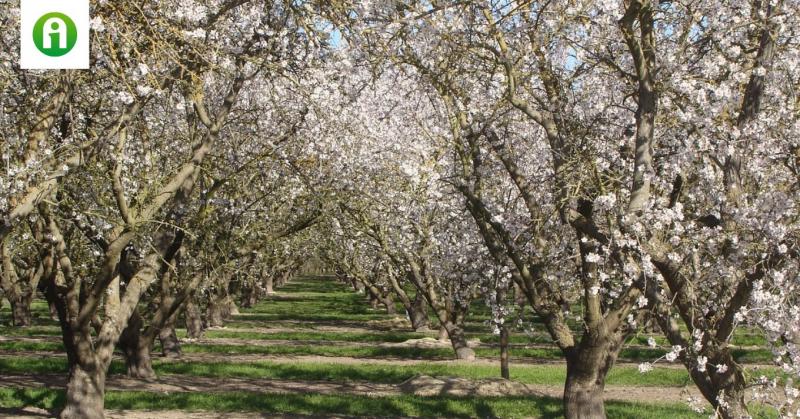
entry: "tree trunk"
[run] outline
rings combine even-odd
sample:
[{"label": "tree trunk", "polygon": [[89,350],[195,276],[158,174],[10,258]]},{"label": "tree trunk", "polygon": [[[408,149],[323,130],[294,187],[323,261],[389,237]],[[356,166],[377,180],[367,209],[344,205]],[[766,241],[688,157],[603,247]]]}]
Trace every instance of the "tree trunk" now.
[{"label": "tree trunk", "polygon": [[606,376],[615,361],[619,346],[614,346],[615,349],[610,349],[613,345],[605,345],[598,342],[586,342],[585,339],[594,340],[584,335],[581,343],[575,352],[566,356],[567,364],[567,375],[563,399],[565,419],[605,419],[604,400],[603,394]]},{"label": "tree trunk", "polygon": [[9,295],[9,301],[11,305],[13,324],[18,327],[27,327],[32,325],[32,319],[31,306],[33,297],[33,293],[26,293],[12,298]]},{"label": "tree trunk", "polygon": [[151,381],[157,378],[152,366],[151,351],[151,345],[147,344],[144,340],[140,340],[140,344],[132,347],[125,347],[124,352],[128,377],[134,378],[146,381]]},{"label": "tree trunk", "polygon": [[271,295],[275,293],[274,290],[274,279],[272,275],[268,275],[265,282],[266,290],[266,294]]},{"label": "tree trunk", "polygon": [[76,364],[71,367],[66,392],[66,401],[63,409],[59,416],[60,419],[104,419],[104,388],[106,375],[105,368],[96,367],[92,368],[84,368]]},{"label": "tree trunk", "polygon": [[286,271],[278,277],[277,281],[275,281],[275,286],[279,288],[283,287],[287,282],[289,278],[291,275],[291,271]]},{"label": "tree trunk", "polygon": [[260,284],[254,284],[246,288],[243,294],[241,299],[241,303],[242,307],[247,308],[252,308],[258,303],[260,295]]},{"label": "tree trunk", "polygon": [[216,295],[212,295],[209,299],[207,310],[207,321],[209,327],[224,327],[224,318],[223,309],[224,301],[218,301]]},{"label": "tree trunk", "polygon": [[505,379],[510,379],[509,362],[509,333],[508,328],[504,325],[502,325],[500,331],[500,355],[501,373],[501,377]]},{"label": "tree trunk", "polygon": [[447,330],[444,325],[439,326],[439,331],[437,339],[440,341],[444,341],[449,339]]},{"label": "tree trunk", "polygon": [[48,302],[51,320],[58,321],[59,317],[58,318],[58,313],[56,305],[51,302]]},{"label": "tree trunk", "polygon": [[427,303],[421,293],[418,293],[411,305],[407,310],[413,329],[417,332],[429,331],[429,320],[427,310]]},{"label": "tree trunk", "polygon": [[462,328],[454,323],[447,321],[444,326],[449,337],[457,358],[461,360],[468,360],[470,361],[475,360],[475,352],[468,346],[467,341]]},{"label": "tree trunk", "polygon": [[239,308],[234,300],[229,294],[226,299],[226,308],[223,313],[225,316],[225,320],[230,320],[232,315],[236,315],[240,314]]},{"label": "tree trunk", "polygon": [[169,358],[180,358],[182,355],[180,344],[175,329],[175,325],[177,314],[177,312],[171,315],[159,332],[159,339],[161,344],[163,356]]},{"label": "tree trunk", "polygon": [[395,304],[391,294],[386,294],[382,299],[382,304],[386,307],[387,313],[387,314],[392,315],[398,314],[397,313],[397,312]]},{"label": "tree trunk", "polygon": [[187,337],[191,339],[198,339],[202,337],[203,329],[203,324],[201,311],[196,302],[196,295],[191,295],[187,300],[184,313],[186,329],[187,329]]},{"label": "tree trunk", "polygon": [[353,277],[350,277],[351,284],[355,292],[362,293],[366,290],[364,284]]},{"label": "tree trunk", "polygon": [[568,364],[568,370],[563,399],[565,414],[565,419],[603,419],[606,417],[604,407],[604,400],[603,396],[604,384],[603,379],[596,379],[583,373],[575,372],[576,368],[572,367]]},{"label": "tree trunk", "polygon": [[741,371],[737,371],[740,379],[737,380],[728,387],[725,388],[722,392],[724,404],[719,403],[715,404],[718,413],[722,419],[742,419],[751,417],[745,402],[745,381]]},{"label": "tree trunk", "polygon": [[152,341],[141,334],[141,329],[143,325],[143,320],[138,312],[134,311],[129,320],[128,325],[123,331],[120,336],[118,344],[123,353],[126,364],[127,376],[133,378],[149,381],[156,379],[156,375],[152,367],[152,360],[151,355]]}]

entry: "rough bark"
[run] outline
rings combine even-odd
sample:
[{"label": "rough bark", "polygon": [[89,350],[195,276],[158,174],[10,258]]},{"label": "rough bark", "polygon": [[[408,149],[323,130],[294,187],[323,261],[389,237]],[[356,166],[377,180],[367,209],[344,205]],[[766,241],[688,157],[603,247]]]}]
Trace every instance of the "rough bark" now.
[{"label": "rough bark", "polygon": [[49,309],[51,321],[52,320],[58,321],[58,313],[55,304],[48,302]]},{"label": "rough bark", "polygon": [[429,330],[430,323],[427,310],[427,303],[421,293],[418,292],[412,304],[407,310],[414,331],[419,332],[428,331]]},{"label": "rough bark", "polygon": [[83,366],[76,364],[71,366],[66,392],[66,399],[64,407],[59,416],[60,419],[104,419],[104,399],[105,369],[95,365]]},{"label": "rough bark", "polygon": [[231,312],[232,302],[226,291],[221,296],[220,293],[212,293],[209,297],[206,316],[208,324],[208,327],[224,327],[225,321],[230,319],[232,314]]},{"label": "rough bark", "polygon": [[437,338],[439,341],[445,341],[449,339],[448,337],[448,333],[446,327],[442,324],[439,328],[439,330]]},{"label": "rough bark", "polygon": [[509,360],[509,332],[507,327],[504,324],[500,329],[500,357],[501,373],[501,377],[505,379],[510,379]]},{"label": "rough bark", "polygon": [[274,279],[272,275],[267,275],[265,282],[266,293],[267,295],[271,295],[275,293],[274,290]]},{"label": "rough bark", "polygon": [[148,381],[156,379],[156,375],[152,367],[151,350],[153,342],[148,336],[142,334],[141,331],[143,324],[143,320],[138,311],[134,311],[128,322],[128,326],[123,331],[119,340],[119,346],[122,351],[126,364],[126,370],[129,377]]},{"label": "rough bark", "polygon": [[8,296],[11,307],[13,324],[18,327],[29,327],[32,323],[32,317],[31,306],[33,298],[33,292],[28,292],[18,295],[10,295]]},{"label": "rough bark", "polygon": [[394,300],[391,293],[387,293],[381,297],[381,302],[385,307],[388,315],[393,315],[397,314],[396,306],[395,305]]},{"label": "rough bark", "polygon": [[458,359],[471,361],[476,359],[475,353],[472,348],[469,347],[462,327],[459,325],[449,321],[446,321],[444,327],[445,329]]},{"label": "rough bark", "polygon": [[11,307],[12,323],[18,327],[25,327],[30,326],[32,322],[31,305],[37,286],[42,275],[43,268],[41,264],[36,268],[29,268],[18,275],[17,267],[13,261],[10,249],[6,241],[0,243],[0,255],[2,258],[2,269],[0,269],[0,288],[2,288],[6,298],[9,302]]},{"label": "rough bark", "polygon": [[203,331],[203,325],[202,314],[196,300],[196,296],[192,293],[187,300],[185,310],[184,312],[185,324],[187,331],[187,337],[191,339],[198,339],[202,337]]},{"label": "rough bark", "polygon": [[175,329],[175,324],[177,316],[177,312],[171,315],[159,332],[159,336],[158,337],[161,344],[163,356],[169,358],[180,358],[182,355],[181,347]]},{"label": "rough bark", "polygon": [[605,419],[605,415],[603,394],[606,376],[614,364],[622,342],[621,334],[611,336],[606,333],[602,324],[598,327],[586,330],[579,345],[566,355],[567,365],[567,376],[563,399],[566,419]]},{"label": "rough bark", "polygon": [[600,377],[568,363],[568,370],[563,399],[566,419],[602,419],[606,418],[604,407],[604,400],[603,396],[604,386],[604,377]]},{"label": "rough bark", "polygon": [[241,299],[241,306],[245,308],[251,308],[258,303],[258,294],[257,285],[253,285],[246,288],[245,289]]}]

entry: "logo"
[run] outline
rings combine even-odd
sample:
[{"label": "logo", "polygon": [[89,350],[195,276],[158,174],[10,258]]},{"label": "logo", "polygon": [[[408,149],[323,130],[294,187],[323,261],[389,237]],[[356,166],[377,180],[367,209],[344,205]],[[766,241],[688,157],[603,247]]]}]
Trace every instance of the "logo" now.
[{"label": "logo", "polygon": [[20,7],[20,68],[25,69],[89,69],[89,29],[90,25],[89,12],[89,0],[20,0]]},{"label": "logo", "polygon": [[53,57],[60,57],[70,52],[76,44],[78,35],[76,26],[72,19],[63,13],[53,12],[44,15],[38,19],[34,26],[33,33],[33,37],[34,43],[39,51],[48,56]]}]

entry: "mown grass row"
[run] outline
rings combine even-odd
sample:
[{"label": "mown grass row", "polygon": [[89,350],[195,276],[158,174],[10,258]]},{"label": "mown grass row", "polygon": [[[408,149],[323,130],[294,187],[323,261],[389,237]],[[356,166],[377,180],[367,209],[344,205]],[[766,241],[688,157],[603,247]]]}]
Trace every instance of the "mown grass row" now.
[{"label": "mown grass row", "polygon": [[[364,326],[365,322],[392,319],[382,309],[374,310],[367,304],[364,297],[349,290],[345,285],[329,280],[302,278],[288,284],[282,289],[280,294],[269,297],[252,308],[245,309],[228,325],[232,328],[253,327],[269,322],[273,326],[285,322],[284,326],[295,328],[307,327],[313,330],[317,323],[334,323],[340,325]],[[290,333],[272,339],[368,342],[393,342],[422,337],[426,335],[411,332],[391,330],[377,331],[370,333],[335,333],[326,331],[293,335]],[[45,301],[35,300],[32,307],[35,326],[27,329],[0,326],[0,336],[59,335],[56,323],[49,318],[49,310]],[[486,343],[497,343],[499,338],[487,332],[487,327],[483,322],[486,309],[481,301],[475,301],[473,305],[467,326],[468,338],[477,338]],[[544,331],[543,326],[529,308],[525,308],[525,317],[537,332],[531,333],[512,331],[511,344],[531,344],[552,343],[551,339]],[[766,347],[767,343],[762,334],[756,331],[738,330],[731,343],[738,346],[757,346]],[[221,337],[251,339],[263,338],[255,334],[243,333],[238,335],[225,331],[209,331],[208,338]],[[628,344],[646,345],[650,334],[641,334],[630,338]],[[0,313],[6,321],[10,312],[9,304],[4,304]],[[667,346],[665,338],[655,334],[654,339],[659,346]],[[402,307],[398,306],[398,312],[402,314]],[[432,319],[433,327],[437,322]]]},{"label": "mown grass row", "polygon": [[[457,364],[425,363],[399,365],[389,364],[350,364],[315,362],[294,362],[258,361],[245,363],[223,362],[175,362],[155,360],[153,366],[157,374],[173,374],[204,377],[264,379],[343,381],[362,381],[389,384],[398,384],[418,375],[461,377],[474,380],[478,379],[497,378],[499,374],[498,368],[491,365],[461,363]],[[640,373],[636,367],[620,365],[612,369],[607,380],[608,385],[661,387],[680,387],[693,386],[684,368],[657,368],[645,374]],[[511,379],[520,383],[561,387],[565,379],[566,370],[564,365],[550,364],[546,365],[513,365],[511,369]],[[38,373],[66,373],[68,369],[65,358],[42,358],[16,357],[12,358],[0,358],[0,373],[13,374]],[[775,369],[763,368],[756,370],[750,369],[752,374],[773,377],[778,373]],[[110,370],[110,374],[125,374],[125,367],[122,362],[113,361]]]},{"label": "mown grass row", "polygon": [[[198,344],[182,344],[182,350],[187,353],[200,353],[234,355],[308,356],[371,358],[385,358],[423,360],[448,360],[454,358],[453,350],[448,347],[431,348],[334,345],[301,344],[291,345],[250,345],[207,343]],[[523,362],[540,361],[555,361],[563,359],[559,349],[555,347],[538,347],[536,348],[512,348],[510,351],[512,358]],[[0,351],[63,351],[63,343],[57,342],[0,341]],[[639,362],[649,362],[662,357],[667,351],[660,348],[635,348],[624,348],[619,355],[620,361]],[[731,352],[739,363],[769,363],[772,358],[772,353],[765,349],[750,350],[736,349]],[[475,349],[476,355],[481,358],[496,360],[499,356],[499,348],[480,347]]]},{"label": "mown grass row", "polygon": [[[451,417],[455,418],[482,417],[520,418],[524,417],[557,418],[564,417],[560,400],[546,397],[440,397],[432,398],[413,396],[374,397],[347,395],[291,394],[272,395],[242,392],[232,393],[159,393],[132,391],[107,391],[105,399],[105,409],[132,410],[170,410],[232,412],[268,412],[278,414],[329,415],[400,417]],[[703,416],[680,404],[651,404],[609,401],[606,405],[608,416],[623,419],[698,418]],[[64,391],[45,389],[27,389],[5,388],[0,390],[0,407],[8,409],[33,406],[54,411],[64,404]]]}]

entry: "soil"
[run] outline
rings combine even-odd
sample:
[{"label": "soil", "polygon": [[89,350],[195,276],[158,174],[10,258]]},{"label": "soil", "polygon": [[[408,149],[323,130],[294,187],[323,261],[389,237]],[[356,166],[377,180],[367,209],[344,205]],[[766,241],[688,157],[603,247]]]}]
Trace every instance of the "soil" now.
[{"label": "soil", "polygon": [[[411,348],[451,348],[452,345],[449,339],[441,340],[435,338],[427,337],[426,338],[405,340],[404,342],[390,342],[378,344],[377,347],[388,347]],[[480,340],[475,339],[473,340],[468,340],[467,345],[472,348],[475,348],[481,346]]]}]

